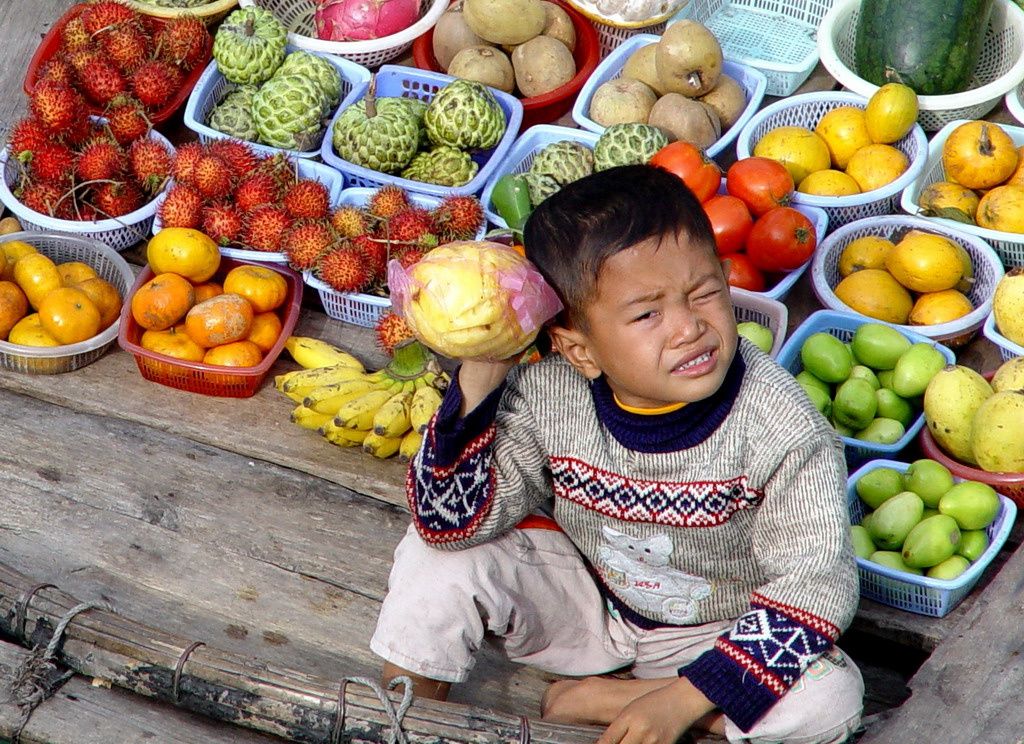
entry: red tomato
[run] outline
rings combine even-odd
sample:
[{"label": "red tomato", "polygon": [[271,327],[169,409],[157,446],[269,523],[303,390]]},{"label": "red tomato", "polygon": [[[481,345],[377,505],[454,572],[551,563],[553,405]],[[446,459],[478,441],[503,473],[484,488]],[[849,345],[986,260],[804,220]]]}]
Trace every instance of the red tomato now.
[{"label": "red tomato", "polygon": [[763,271],[770,272],[788,271],[798,268],[811,258],[816,246],[816,233],[814,225],[808,217],[792,207],[777,207],[757,219],[748,235],[745,248],[746,253],[754,264]]},{"label": "red tomato", "polygon": [[703,203],[703,208],[709,219],[713,230],[719,255],[742,251],[748,234],[753,226],[753,219],[743,201],[736,197],[728,195],[716,195]]},{"label": "red tomato", "polygon": [[681,179],[702,203],[715,195],[721,182],[722,174],[718,165],[712,160],[706,157],[702,150],[689,142],[675,141],[662,148],[650,159],[649,163],[664,168]]},{"label": "red tomato", "polygon": [[726,180],[728,193],[742,199],[754,216],[761,216],[773,208],[789,205],[795,188],[793,179],[786,168],[778,161],[764,157],[749,157],[737,161],[728,169]]},{"label": "red tomato", "polygon": [[720,256],[720,261],[724,264],[728,262],[728,280],[729,285],[756,292],[763,292],[766,288],[766,281],[763,274],[750,260],[744,253],[733,253]]}]

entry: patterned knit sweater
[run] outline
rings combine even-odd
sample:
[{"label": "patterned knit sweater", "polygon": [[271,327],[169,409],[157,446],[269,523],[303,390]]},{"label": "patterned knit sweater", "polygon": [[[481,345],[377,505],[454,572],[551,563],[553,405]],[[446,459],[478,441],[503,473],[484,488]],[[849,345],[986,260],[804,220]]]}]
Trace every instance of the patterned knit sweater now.
[{"label": "patterned knit sweater", "polygon": [[611,607],[644,627],[697,624],[733,618],[734,624],[709,651],[678,671],[746,732],[796,681],[808,665],[828,649],[851,621],[858,601],[858,584],[845,503],[846,470],[839,439],[790,375],[767,356],[741,338],[740,350],[717,394],[663,415],[641,415],[620,409],[603,379],[590,383],[557,354],[513,370],[504,385],[463,418],[457,418],[462,393],[452,385],[408,473],[408,498],[418,532],[430,544],[443,549],[462,549],[502,534],[554,495],[553,517],[589,562]]}]

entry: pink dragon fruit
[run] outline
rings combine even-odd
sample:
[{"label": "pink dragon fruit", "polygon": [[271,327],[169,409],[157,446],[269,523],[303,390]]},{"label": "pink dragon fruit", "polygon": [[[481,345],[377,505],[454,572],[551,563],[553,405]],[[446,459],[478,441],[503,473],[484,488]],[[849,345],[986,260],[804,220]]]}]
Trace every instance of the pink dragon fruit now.
[{"label": "pink dragon fruit", "polygon": [[377,39],[397,33],[409,27],[420,18],[420,0],[319,0],[313,17],[318,38],[324,40],[345,41]]}]

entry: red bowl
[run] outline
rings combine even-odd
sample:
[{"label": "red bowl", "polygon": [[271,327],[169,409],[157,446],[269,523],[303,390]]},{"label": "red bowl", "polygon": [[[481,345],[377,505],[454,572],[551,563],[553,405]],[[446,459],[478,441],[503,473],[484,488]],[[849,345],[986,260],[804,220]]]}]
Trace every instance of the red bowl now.
[{"label": "red bowl", "polygon": [[[972,467],[954,459],[942,450],[930,432],[926,425],[919,434],[919,442],[924,455],[945,465],[955,477],[982,482],[988,484],[998,492],[1013,500],[1019,507],[1024,508],[1024,473],[991,472]],[[983,376],[991,382],[994,372],[985,372]]]},{"label": "red bowl", "polygon": [[[53,24],[36,49],[29,63],[23,83],[23,89],[30,97],[37,84],[40,69],[57,53],[61,43],[61,32],[67,23],[81,14],[88,4],[81,3],[72,6]],[[185,102],[212,57],[212,35],[207,43],[203,59],[191,70],[184,75],[182,85],[172,98],[162,107],[153,111],[146,111],[151,122],[158,123],[167,119]],[[171,20],[142,14],[143,22],[154,29],[166,24]],[[104,116],[104,109],[87,101],[89,113],[96,116]]]},{"label": "red bowl", "polygon": [[[569,82],[543,95],[520,99],[524,109],[520,132],[536,124],[553,122],[570,110],[577,95],[600,61],[600,45],[597,33],[591,21],[562,0],[550,0],[566,11],[573,23],[576,34],[576,45],[573,54],[578,72]],[[414,63],[418,68],[435,72],[444,72],[434,56],[432,44],[433,28],[414,40],[412,49]]]}]

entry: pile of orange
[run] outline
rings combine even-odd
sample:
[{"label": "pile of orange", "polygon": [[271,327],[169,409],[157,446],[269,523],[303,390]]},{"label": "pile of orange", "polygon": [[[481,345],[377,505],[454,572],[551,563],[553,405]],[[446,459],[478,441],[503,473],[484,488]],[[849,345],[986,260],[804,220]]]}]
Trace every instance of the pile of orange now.
[{"label": "pile of orange", "polygon": [[101,277],[91,265],[78,261],[56,263],[27,242],[14,240],[0,244],[0,339],[16,345],[36,347],[54,347],[79,343],[94,337],[116,321],[121,311],[122,299],[116,287]]},{"label": "pile of orange", "polygon": [[264,266],[245,264],[234,267],[225,274],[220,282],[213,281],[221,267],[221,258],[217,244],[208,236],[197,230],[171,227],[161,230],[147,245],[147,259],[154,276],[133,293],[130,302],[132,317],[144,331],[139,344],[149,351],[177,359],[229,367],[252,367],[258,365],[280,336],[283,324],[277,310],[284,304],[288,290],[287,281],[281,273]]}]

